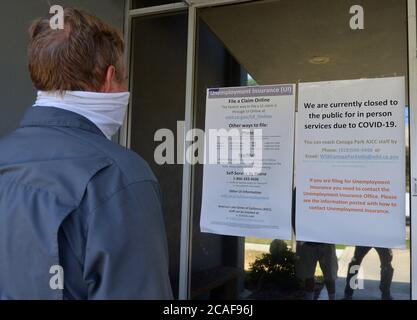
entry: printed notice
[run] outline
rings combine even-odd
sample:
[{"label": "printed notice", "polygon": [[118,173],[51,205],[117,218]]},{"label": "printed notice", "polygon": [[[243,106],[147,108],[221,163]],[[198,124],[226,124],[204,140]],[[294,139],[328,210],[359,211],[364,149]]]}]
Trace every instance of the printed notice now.
[{"label": "printed notice", "polygon": [[203,232],[227,235],[287,239],[291,239],[291,217],[294,131],[295,85],[280,85],[209,89],[207,93],[206,116],[206,132],[205,149],[211,161],[204,166],[203,194],[200,225]]},{"label": "printed notice", "polygon": [[390,248],[403,248],[405,244],[405,153],[404,108],[405,84],[403,77],[334,81],[329,82],[301,83],[299,88],[296,153],[296,230],[297,240]]}]

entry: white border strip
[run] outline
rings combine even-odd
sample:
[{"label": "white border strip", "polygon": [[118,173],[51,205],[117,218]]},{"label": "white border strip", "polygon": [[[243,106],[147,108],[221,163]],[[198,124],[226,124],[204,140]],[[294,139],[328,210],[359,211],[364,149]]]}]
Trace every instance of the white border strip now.
[{"label": "white border strip", "polygon": [[[410,144],[410,152],[411,162],[410,160],[411,172],[410,174],[412,183],[417,176],[417,42],[416,19],[416,0],[407,0],[408,14],[408,68],[409,92]],[[414,185],[411,185],[411,236],[411,294],[413,300],[417,300],[417,238],[413,235],[417,235],[417,191]]]}]

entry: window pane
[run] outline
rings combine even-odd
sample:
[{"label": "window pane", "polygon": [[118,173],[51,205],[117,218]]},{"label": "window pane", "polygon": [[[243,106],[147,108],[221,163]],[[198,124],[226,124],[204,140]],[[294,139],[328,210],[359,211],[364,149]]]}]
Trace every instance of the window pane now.
[{"label": "window pane", "polygon": [[[365,13],[365,28],[361,30],[352,30],[349,23],[352,16],[348,11],[355,1],[309,0],[283,0],[279,1],[262,1],[199,9],[199,36],[197,62],[197,127],[204,129],[205,103],[206,89],[212,87],[265,84],[272,84],[395,76],[407,76],[407,12],[406,1],[390,0],[367,0],[361,2]],[[202,174],[202,168],[198,167],[195,177],[193,260],[192,288],[205,287],[205,296],[201,293],[200,298],[209,297],[214,291],[217,297],[225,297],[229,291],[232,277],[227,275],[228,270],[218,271],[224,267],[233,267],[250,272],[250,264],[256,261],[266,266],[268,261],[260,260],[263,254],[269,254],[272,239],[245,238],[245,251],[241,238],[199,233]],[[355,291],[354,299],[381,299],[380,278],[384,278],[381,285],[390,284],[392,296],[397,299],[410,299],[410,279],[409,222],[407,228],[407,250],[392,250],[392,263],[390,250],[369,250],[362,261],[364,289]],[[343,244],[323,245],[300,248],[300,242],[297,258],[304,252],[308,261],[323,254],[327,257],[335,257],[338,263],[338,270],[336,282],[336,299],[343,298],[348,268],[356,248],[358,257],[367,250]],[[249,296],[254,299],[300,299],[302,290],[287,290],[288,282],[281,278],[279,285],[271,288],[271,283],[253,283],[244,290],[242,282],[234,282],[235,289],[239,291],[241,297]],[[320,300],[328,297],[320,265],[316,263],[312,272],[317,277],[312,289]],[[293,258],[290,252],[298,246],[293,242],[274,242],[273,249]],[[202,270],[207,272],[207,278],[216,276],[218,281],[215,290],[210,289],[210,281],[201,281]],[[294,271],[294,261],[285,266]],[[251,75],[242,80],[245,70]],[[408,91],[406,87],[405,99],[408,106]],[[242,70],[239,80],[236,69]],[[247,284],[254,278],[246,277]],[[390,263],[395,271],[391,275]],[[410,195],[407,187],[406,199]]]}]

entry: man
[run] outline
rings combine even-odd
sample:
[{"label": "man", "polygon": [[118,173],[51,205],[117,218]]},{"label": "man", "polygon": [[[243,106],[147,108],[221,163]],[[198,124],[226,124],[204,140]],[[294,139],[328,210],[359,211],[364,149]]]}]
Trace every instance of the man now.
[{"label": "man", "polygon": [[[381,277],[380,284],[381,296],[382,300],[393,300],[390,289],[392,281],[394,270],[391,263],[393,258],[393,254],[391,249],[385,248],[375,248],[379,256],[381,265]],[[343,299],[350,300],[353,298],[354,288],[352,288],[353,284],[352,282],[353,276],[357,277],[359,271],[359,267],[367,253],[373,248],[371,247],[357,246],[354,251],[354,255],[348,267],[348,271],[347,275],[345,291],[345,298]]]},{"label": "man", "polygon": [[[317,263],[319,263],[323,276],[328,295],[329,300],[335,300],[336,292],[336,283],[338,268],[338,261],[336,253],[336,246],[333,244],[297,241],[296,250],[296,277],[302,282],[304,289],[304,295],[306,300],[314,300],[315,284],[315,275]],[[295,235],[296,217],[296,189],[294,187],[292,201],[292,224],[294,233]]]},{"label": "man", "polygon": [[31,25],[28,58],[30,75],[39,95],[34,105],[29,108],[17,130],[0,141],[0,299],[172,299],[172,294],[168,273],[168,253],[160,200],[159,186],[148,165],[139,156],[109,140],[121,126],[129,99],[123,62],[124,44],[118,32],[97,18],[83,11],[67,8],[64,14],[64,30],[51,30],[48,19],[38,19]]},{"label": "man", "polygon": [[315,282],[315,274],[317,263],[318,261],[322,271],[325,285],[328,293],[329,300],[335,300],[336,288],[336,283],[338,268],[338,264],[335,245],[331,244],[307,242],[299,242],[297,244],[296,255],[297,253],[296,272],[297,277],[304,283],[305,297],[308,300],[314,300]]}]

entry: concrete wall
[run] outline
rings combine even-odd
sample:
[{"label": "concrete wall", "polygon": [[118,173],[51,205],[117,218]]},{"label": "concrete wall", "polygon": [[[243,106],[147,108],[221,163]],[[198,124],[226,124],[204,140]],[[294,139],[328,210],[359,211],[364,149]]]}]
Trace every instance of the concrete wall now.
[{"label": "concrete wall", "polygon": [[57,1],[35,0],[2,0],[0,3],[0,39],[1,43],[0,50],[0,136],[1,137],[17,128],[25,110],[33,104],[36,94],[32,84],[27,70],[26,57],[26,49],[28,38],[27,30],[32,20],[39,17],[48,15],[50,5],[48,3],[75,7],[85,9],[98,16],[122,31],[124,23],[124,0],[61,0]]}]

